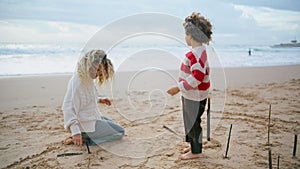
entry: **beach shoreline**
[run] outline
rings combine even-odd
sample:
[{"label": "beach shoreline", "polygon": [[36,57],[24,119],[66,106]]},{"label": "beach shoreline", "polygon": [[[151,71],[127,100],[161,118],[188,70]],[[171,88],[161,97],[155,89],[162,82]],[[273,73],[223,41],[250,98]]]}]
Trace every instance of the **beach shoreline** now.
[{"label": "beach shoreline", "polygon": [[[39,105],[48,106],[61,104],[67,87],[67,84],[72,74],[65,73],[63,74],[56,74],[36,75],[22,76],[4,77],[0,78],[0,88],[1,92],[0,101],[0,105],[1,109],[17,107]],[[290,65],[286,66],[251,67],[239,68],[223,68],[225,69],[216,68],[212,69],[211,82],[211,89],[224,90],[228,88],[240,87],[259,84],[282,82],[300,78],[300,65]],[[151,70],[140,73],[140,71],[117,71],[115,74],[114,83],[116,90],[125,90],[133,82],[129,82],[138,75],[140,76],[136,85],[150,89],[154,89],[158,86],[157,83],[160,83],[158,88],[166,89],[172,85],[176,85],[178,77],[178,70],[169,70],[163,71],[159,70]],[[103,91],[107,94],[110,89],[109,85],[104,87]],[[162,76],[159,78],[165,78],[156,83],[156,76]],[[152,82],[148,87],[147,82]],[[123,84],[118,86],[118,83]]]}]

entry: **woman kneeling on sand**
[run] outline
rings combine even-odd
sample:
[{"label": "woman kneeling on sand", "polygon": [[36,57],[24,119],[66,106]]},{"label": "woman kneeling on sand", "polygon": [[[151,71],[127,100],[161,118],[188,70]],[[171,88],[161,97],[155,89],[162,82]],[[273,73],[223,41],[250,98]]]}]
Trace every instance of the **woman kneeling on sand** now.
[{"label": "woman kneeling on sand", "polygon": [[111,101],[108,99],[98,99],[96,88],[94,84],[94,80],[97,79],[97,83],[101,85],[112,77],[114,73],[113,65],[106,55],[104,51],[100,50],[93,50],[86,53],[79,61],[77,65],[77,70],[72,77],[69,82],[62,108],[64,116],[64,128],[71,131],[71,137],[66,138],[65,143],[69,145],[73,143],[81,147],[83,142],[87,141],[89,145],[94,145],[109,141],[118,140],[122,138],[124,134],[124,128],[115,123],[111,120],[101,115],[96,103],[103,103],[111,106]]}]

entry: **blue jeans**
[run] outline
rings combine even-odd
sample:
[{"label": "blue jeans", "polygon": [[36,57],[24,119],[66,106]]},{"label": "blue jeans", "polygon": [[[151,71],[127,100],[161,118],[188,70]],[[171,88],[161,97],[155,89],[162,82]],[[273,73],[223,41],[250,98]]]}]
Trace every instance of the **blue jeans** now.
[{"label": "blue jeans", "polygon": [[119,125],[115,123],[111,120],[103,116],[101,120],[97,120],[95,126],[95,131],[93,132],[82,132],[82,137],[87,141],[89,145],[95,145],[116,140],[120,140],[123,136],[125,132],[124,128]]}]

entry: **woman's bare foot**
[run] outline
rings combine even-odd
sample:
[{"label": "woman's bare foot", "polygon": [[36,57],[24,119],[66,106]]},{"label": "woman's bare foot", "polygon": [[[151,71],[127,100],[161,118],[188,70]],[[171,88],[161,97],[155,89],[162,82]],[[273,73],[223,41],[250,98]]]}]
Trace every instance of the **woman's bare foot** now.
[{"label": "woman's bare foot", "polygon": [[187,153],[188,152],[192,150],[190,149],[192,148],[188,147],[183,149],[183,153]]},{"label": "woman's bare foot", "polygon": [[192,152],[190,151],[180,156],[180,159],[183,160],[187,160],[200,158],[200,154],[192,154]]}]

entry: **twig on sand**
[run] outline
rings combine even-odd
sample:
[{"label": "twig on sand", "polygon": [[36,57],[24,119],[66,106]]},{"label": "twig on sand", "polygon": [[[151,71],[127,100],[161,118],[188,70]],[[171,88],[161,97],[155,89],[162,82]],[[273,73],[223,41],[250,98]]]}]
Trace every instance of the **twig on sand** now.
[{"label": "twig on sand", "polygon": [[76,152],[78,153],[66,153],[58,154],[57,157],[70,156],[77,155],[81,155],[84,153],[80,152]]},{"label": "twig on sand", "polygon": [[172,133],[173,133],[178,136],[180,136],[180,135],[170,128],[168,126],[164,125],[163,124],[163,128],[164,128],[171,132]]}]

